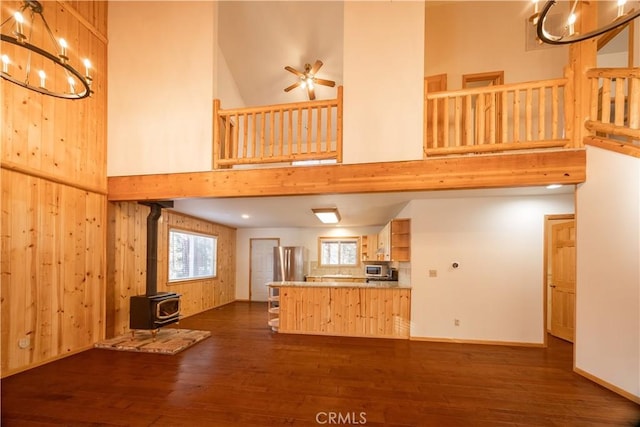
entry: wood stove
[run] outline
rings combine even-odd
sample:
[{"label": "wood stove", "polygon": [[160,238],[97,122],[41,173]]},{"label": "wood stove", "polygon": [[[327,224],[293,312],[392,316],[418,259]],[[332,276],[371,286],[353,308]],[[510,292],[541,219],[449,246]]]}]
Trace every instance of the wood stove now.
[{"label": "wood stove", "polygon": [[147,246],[146,269],[146,294],[130,297],[130,330],[155,330],[163,326],[178,322],[180,317],[180,294],[168,292],[157,292],[157,254],[158,244],[157,240],[158,230],[158,222],[163,207],[173,207],[173,202],[140,202],[150,207],[150,212],[147,218]]}]

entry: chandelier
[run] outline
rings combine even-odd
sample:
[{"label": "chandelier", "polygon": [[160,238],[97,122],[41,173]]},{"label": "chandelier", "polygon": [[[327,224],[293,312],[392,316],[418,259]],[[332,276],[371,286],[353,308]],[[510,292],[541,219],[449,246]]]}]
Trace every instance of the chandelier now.
[{"label": "chandelier", "polygon": [[583,33],[579,33],[575,31],[575,24],[578,18],[575,12],[578,4],[579,0],[573,0],[570,10],[566,18],[566,24],[562,29],[560,34],[551,34],[545,26],[546,18],[556,3],[556,0],[550,0],[546,2],[541,11],[538,10],[538,0],[532,0],[534,7],[534,14],[530,19],[536,27],[538,39],[545,43],[557,45],[574,43],[596,37],[625,25],[634,19],[640,17],[640,9],[636,10],[630,8],[626,11],[626,6],[627,0],[617,0],[615,8],[615,17],[610,22],[590,31]]},{"label": "chandelier", "polygon": [[[69,52],[70,46],[64,38],[56,39],[43,14],[43,7],[40,1],[24,1],[22,7],[0,24],[1,38],[0,57],[2,69],[1,74],[2,78],[25,88],[42,94],[65,99],[81,99],[90,96],[92,92],[91,63],[88,59],[83,59],[84,73],[80,72],[70,64]],[[46,41],[50,46],[49,51],[43,47]]]}]

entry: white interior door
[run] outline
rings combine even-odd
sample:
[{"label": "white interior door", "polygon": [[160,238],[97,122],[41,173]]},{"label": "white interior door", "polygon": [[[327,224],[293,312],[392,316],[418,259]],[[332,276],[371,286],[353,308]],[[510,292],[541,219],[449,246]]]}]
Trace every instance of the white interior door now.
[{"label": "white interior door", "polygon": [[252,301],[267,301],[268,293],[266,283],[273,281],[273,267],[274,263],[273,256],[274,253],[273,248],[279,245],[279,238],[256,238],[250,240],[250,288],[249,299]]}]

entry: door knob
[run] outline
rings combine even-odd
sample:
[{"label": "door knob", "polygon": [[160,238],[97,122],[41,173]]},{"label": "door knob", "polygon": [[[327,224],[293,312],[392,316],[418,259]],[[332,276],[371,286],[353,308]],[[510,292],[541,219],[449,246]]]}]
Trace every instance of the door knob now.
[{"label": "door knob", "polygon": [[551,288],[556,288],[556,285],[552,285],[554,284],[550,285]]}]

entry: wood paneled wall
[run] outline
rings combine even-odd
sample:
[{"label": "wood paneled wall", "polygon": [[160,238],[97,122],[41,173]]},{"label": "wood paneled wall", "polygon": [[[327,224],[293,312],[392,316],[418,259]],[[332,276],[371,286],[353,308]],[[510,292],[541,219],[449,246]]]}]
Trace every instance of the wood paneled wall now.
[{"label": "wood paneled wall", "polygon": [[[2,165],[1,262],[1,373],[3,377],[90,347],[104,336],[104,315],[106,263],[106,109],[107,3],[102,1],[76,1],[72,2],[43,2],[45,16],[55,34],[65,37],[74,51],[89,58],[93,62],[94,93],[91,98],[73,101],[49,97],[23,88],[2,79],[0,84],[2,113],[0,160]],[[0,21],[4,20],[21,5],[19,1],[3,1],[0,10]]]},{"label": "wood paneled wall", "polygon": [[[169,291],[181,294],[182,316],[188,316],[231,302],[235,299],[236,230],[231,228],[164,209],[158,225],[158,291]],[[129,332],[129,296],[144,294],[146,278],[146,219],[150,209],[146,206],[130,202],[121,203],[109,203],[108,212],[109,221],[108,234],[108,263],[109,267],[107,285],[107,338]],[[194,280],[169,284],[167,279],[168,273],[167,257],[168,253],[168,227],[173,227],[217,236],[217,277],[212,279]]]}]

